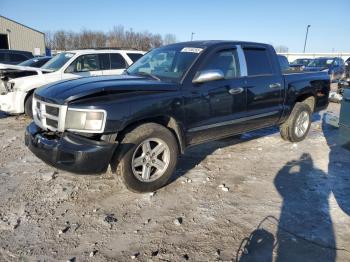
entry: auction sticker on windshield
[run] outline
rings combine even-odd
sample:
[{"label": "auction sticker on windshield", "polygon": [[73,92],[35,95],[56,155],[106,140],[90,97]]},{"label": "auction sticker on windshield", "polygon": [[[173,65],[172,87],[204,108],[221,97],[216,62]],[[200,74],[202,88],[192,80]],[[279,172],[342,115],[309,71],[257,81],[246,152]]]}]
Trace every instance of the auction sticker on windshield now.
[{"label": "auction sticker on windshield", "polygon": [[182,49],[181,52],[186,52],[195,53],[199,53],[204,49],[200,48],[186,47]]}]

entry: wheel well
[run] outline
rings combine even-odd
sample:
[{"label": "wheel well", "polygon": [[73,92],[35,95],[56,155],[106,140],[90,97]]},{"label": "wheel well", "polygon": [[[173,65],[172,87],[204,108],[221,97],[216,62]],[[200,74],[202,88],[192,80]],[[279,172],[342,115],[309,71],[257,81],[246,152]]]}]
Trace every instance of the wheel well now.
[{"label": "wheel well", "polygon": [[24,100],[24,104],[25,104],[31,94],[32,95],[34,93],[35,89],[33,89],[29,91],[28,92]]},{"label": "wheel well", "polygon": [[179,151],[182,153],[184,152],[186,145],[184,135],[182,129],[175,119],[173,117],[165,116],[160,116],[156,117],[148,118],[136,121],[129,124],[121,131],[121,135],[117,135],[117,139],[120,143],[124,136],[124,135],[133,129],[137,126],[141,124],[148,123],[156,123],[161,125],[169,129],[174,135],[177,141],[179,147]]},{"label": "wheel well", "polygon": [[315,108],[316,99],[315,98],[312,94],[307,94],[303,95],[297,98],[296,102],[302,102],[308,105],[312,111],[313,112]]}]

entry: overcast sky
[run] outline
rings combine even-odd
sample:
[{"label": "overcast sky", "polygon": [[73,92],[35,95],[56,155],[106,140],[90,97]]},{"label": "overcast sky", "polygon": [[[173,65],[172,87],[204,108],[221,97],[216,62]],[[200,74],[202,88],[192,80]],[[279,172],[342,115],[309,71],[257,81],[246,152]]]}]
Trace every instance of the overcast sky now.
[{"label": "overcast sky", "polygon": [[304,44],[306,25],[311,24],[307,48],[307,52],[350,52],[350,24],[349,20],[350,0],[296,0],[292,1],[262,0],[245,0],[238,1],[230,0],[202,1],[188,0],[150,0],[114,1],[100,0],[96,1],[70,0],[48,1],[32,0],[0,0],[0,14],[14,20],[41,31],[52,31],[61,29],[77,31],[84,29],[108,31],[115,25],[122,25],[126,28],[132,28],[136,31],[146,31],[163,34],[170,33],[175,34],[179,41],[188,41],[191,36],[191,32],[195,32],[194,39],[222,39],[254,41],[287,46],[291,52],[301,52]]}]

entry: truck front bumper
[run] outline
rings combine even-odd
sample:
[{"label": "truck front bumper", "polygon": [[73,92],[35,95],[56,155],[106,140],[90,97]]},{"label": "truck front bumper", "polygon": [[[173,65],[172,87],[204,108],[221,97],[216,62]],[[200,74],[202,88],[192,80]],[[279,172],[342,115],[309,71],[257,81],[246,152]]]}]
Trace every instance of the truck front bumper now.
[{"label": "truck front bumper", "polygon": [[97,141],[82,137],[81,136],[69,133],[63,133],[61,137],[42,130],[32,122],[27,128],[25,134],[25,144],[35,155],[46,163],[56,168],[79,174],[97,174],[105,172],[110,162],[118,143],[110,143],[103,141]]}]

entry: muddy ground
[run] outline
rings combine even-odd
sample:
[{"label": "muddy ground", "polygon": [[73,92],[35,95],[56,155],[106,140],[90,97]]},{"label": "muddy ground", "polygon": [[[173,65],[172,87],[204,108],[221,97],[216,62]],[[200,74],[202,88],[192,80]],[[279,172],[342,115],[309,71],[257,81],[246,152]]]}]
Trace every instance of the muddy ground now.
[{"label": "muddy ground", "polygon": [[[246,134],[240,138],[232,138],[209,143],[191,148],[181,157],[174,181],[166,187],[153,194],[138,194],[127,191],[120,182],[111,175],[95,176],[78,176],[49,167],[31,154],[24,145],[24,128],[31,121],[24,117],[0,117],[0,261],[201,261],[350,261],[350,153],[336,144],[338,130],[323,123],[323,112],[315,115],[310,134],[304,142],[294,144],[281,140],[277,128],[270,128]],[[339,112],[339,105],[332,103],[328,110]]]}]

